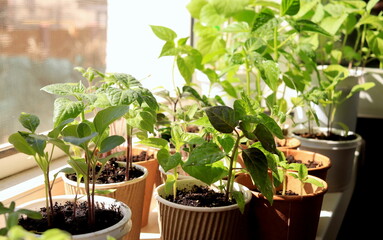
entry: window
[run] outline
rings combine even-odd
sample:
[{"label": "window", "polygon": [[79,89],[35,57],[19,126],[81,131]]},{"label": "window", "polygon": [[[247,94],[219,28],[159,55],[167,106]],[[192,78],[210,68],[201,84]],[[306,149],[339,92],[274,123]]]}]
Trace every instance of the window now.
[{"label": "window", "polygon": [[171,75],[172,61],[171,57],[158,59],[163,43],[151,32],[150,25],[160,25],[168,27],[176,31],[180,38],[190,36],[190,15],[185,7],[189,0],[151,0],[131,1],[109,0],[59,0],[55,1],[35,0],[0,0],[0,138],[0,166],[4,166],[5,161],[13,161],[9,170],[0,170],[0,179],[34,166],[34,160],[21,154],[16,154],[7,143],[9,134],[22,129],[17,119],[22,111],[38,115],[41,121],[39,131],[49,130],[52,126],[53,103],[54,97],[47,93],[40,91],[41,87],[54,83],[67,82],[76,82],[83,78],[72,69],[77,66],[96,68],[101,71],[129,73],[142,81],[145,87],[150,88],[171,86]]}]

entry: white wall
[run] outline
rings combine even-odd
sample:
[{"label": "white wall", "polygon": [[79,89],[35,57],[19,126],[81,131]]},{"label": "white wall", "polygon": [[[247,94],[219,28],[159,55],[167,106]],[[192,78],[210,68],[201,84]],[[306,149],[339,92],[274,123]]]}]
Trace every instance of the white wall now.
[{"label": "white wall", "polygon": [[[107,72],[122,72],[130,74],[139,79],[144,79],[141,84],[150,89],[160,86],[166,86],[169,90],[173,89],[171,77],[173,57],[166,57],[158,58],[164,42],[156,37],[152,31],[149,25],[161,25],[173,29],[178,35],[178,37],[185,37],[190,36],[190,15],[185,7],[190,0],[144,0],[136,1],[128,0],[124,1],[118,0],[108,0],[108,21],[106,69]],[[177,75],[176,80],[182,82],[181,78]]]}]

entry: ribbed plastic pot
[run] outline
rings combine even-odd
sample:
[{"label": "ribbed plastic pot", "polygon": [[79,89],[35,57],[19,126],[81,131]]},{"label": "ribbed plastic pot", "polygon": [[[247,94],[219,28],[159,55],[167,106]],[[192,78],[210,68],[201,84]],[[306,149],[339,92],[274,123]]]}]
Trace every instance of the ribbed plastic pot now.
[{"label": "ribbed plastic pot", "polygon": [[[140,169],[144,172],[143,176],[132,180],[118,183],[108,184],[96,184],[96,190],[106,190],[115,189],[115,191],[107,194],[102,195],[113,198],[124,203],[129,206],[132,212],[132,223],[133,225],[131,230],[125,239],[132,240],[137,240],[140,238],[140,234],[142,219],[142,214],[144,203],[144,199],[146,180],[148,173],[147,169],[142,166],[134,164],[134,166]],[[64,182],[65,194],[76,194],[76,189],[77,183],[69,179],[64,175],[62,177]],[[80,190],[79,194],[85,194],[85,184],[80,183]],[[119,163],[123,165],[126,163]]]},{"label": "ribbed plastic pot", "polygon": [[[348,135],[354,134],[358,137],[354,140],[342,141],[338,141],[320,140],[305,138],[296,134],[306,132],[308,131],[305,129],[293,129],[294,136],[300,140],[301,142],[300,150],[305,150],[314,152],[319,153],[330,158],[332,165],[331,169],[329,169],[326,180],[329,187],[328,192],[341,192],[347,189],[348,186],[351,181],[353,165],[356,152],[361,143],[361,136],[353,132],[349,132]],[[345,131],[337,129],[333,129],[333,133],[341,134],[345,135]],[[321,131],[326,132],[328,128],[317,128],[313,131]]]},{"label": "ribbed plastic pot", "polygon": [[[247,237],[248,231],[246,227],[248,223],[247,219],[248,205],[251,199],[251,192],[245,187],[239,184],[235,184],[235,189],[242,191],[245,195],[246,208],[243,214],[240,211],[237,204],[221,207],[214,207],[210,208],[206,207],[196,207],[180,205],[169,201],[164,198],[164,183],[156,188],[156,200],[158,201],[159,211],[159,222],[161,238],[163,240],[174,240],[178,239],[199,240],[207,240],[218,239],[222,240],[243,239]],[[189,189],[195,185],[207,185],[198,180],[185,179],[187,180],[177,180],[177,189]]]},{"label": "ribbed plastic pot", "polygon": [[[118,240],[122,239],[128,234],[132,227],[132,222],[131,218],[132,214],[130,209],[127,205],[122,202],[112,198],[100,196],[95,196],[95,201],[104,203],[106,208],[112,205],[120,208],[123,218],[116,224],[107,228],[95,232],[84,234],[72,235],[72,239],[77,240],[105,240],[109,236],[113,237]],[[23,204],[17,207],[38,211],[40,210],[40,208],[45,206],[45,198],[41,198]],[[54,202],[61,203],[63,204],[67,201],[73,201],[75,195],[61,195],[59,196],[54,196],[53,198]],[[85,201],[87,197],[82,197],[77,201]]]}]

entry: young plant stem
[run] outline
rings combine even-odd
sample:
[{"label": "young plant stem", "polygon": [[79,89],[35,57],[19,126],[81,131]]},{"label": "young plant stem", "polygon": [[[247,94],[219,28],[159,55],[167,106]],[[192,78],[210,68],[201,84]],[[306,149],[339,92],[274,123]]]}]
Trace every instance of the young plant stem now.
[{"label": "young plant stem", "polygon": [[126,159],[126,165],[125,180],[128,181],[130,176],[129,175],[130,170],[132,167],[132,127],[128,124],[126,124],[127,138],[127,142]]},{"label": "young plant stem", "polygon": [[282,195],[286,195],[287,187],[287,170],[285,169],[281,170],[283,171],[282,188]]},{"label": "young plant stem", "polygon": [[235,158],[237,157],[238,150],[241,138],[242,138],[236,129],[234,129],[235,133],[236,133],[237,137],[236,141],[233,147],[233,151],[231,156],[229,158],[229,170],[227,184],[226,194],[225,196],[226,200],[228,200],[230,196],[229,195],[232,191],[232,187],[233,189],[232,183],[233,179],[232,178],[233,174],[233,170],[234,166],[233,166],[235,162]]},{"label": "young plant stem", "polygon": [[174,171],[174,178],[175,180],[173,186],[173,201],[177,200],[176,199],[177,189],[177,181],[176,181],[178,178],[177,166],[176,168],[175,166]]}]

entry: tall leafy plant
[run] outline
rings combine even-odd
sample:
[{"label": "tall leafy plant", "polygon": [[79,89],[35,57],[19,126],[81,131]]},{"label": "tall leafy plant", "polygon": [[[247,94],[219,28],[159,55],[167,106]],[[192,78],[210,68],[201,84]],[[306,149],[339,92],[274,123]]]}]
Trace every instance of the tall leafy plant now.
[{"label": "tall leafy plant", "polygon": [[[192,0],[187,7],[193,18],[197,19],[193,30],[197,39],[196,48],[202,53],[202,62],[218,72],[219,80],[215,82],[220,84],[229,96],[237,99],[241,91],[245,91],[247,95],[256,99],[260,106],[266,105],[271,114],[281,123],[285,121],[288,104],[284,97],[286,87],[297,89],[310,82],[310,77],[301,71],[302,67],[312,68],[311,57],[305,47],[299,44],[296,39],[300,36],[309,33],[330,36],[327,32],[317,24],[312,21],[296,17],[300,9],[300,0],[284,0],[279,3],[272,1],[254,1],[244,0],[226,1],[204,0]],[[302,62],[297,60],[297,55],[304,55],[307,61]],[[240,75],[242,71],[246,80],[241,80]]]}]

